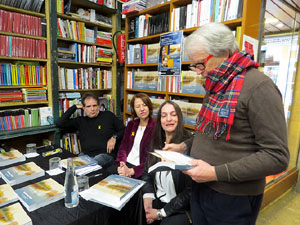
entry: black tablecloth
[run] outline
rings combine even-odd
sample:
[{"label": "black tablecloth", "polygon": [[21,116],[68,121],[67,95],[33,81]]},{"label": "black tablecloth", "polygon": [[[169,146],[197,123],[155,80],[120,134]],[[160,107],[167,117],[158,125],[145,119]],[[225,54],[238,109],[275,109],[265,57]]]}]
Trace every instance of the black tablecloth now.
[{"label": "black tablecloth", "polygon": [[[87,201],[80,197],[79,205],[75,208],[69,209],[64,206],[64,199],[48,205],[31,212],[28,212],[25,207],[23,207],[30,217],[32,219],[33,225],[96,225],[107,224],[106,214],[107,210],[112,210],[95,202]],[[50,156],[46,157],[42,157],[41,153],[50,149],[46,148],[39,150],[40,156],[34,158],[28,159],[27,158],[25,162],[21,162],[13,165],[14,166],[32,161],[45,170],[45,171],[49,169],[49,159],[56,156],[62,159],[76,156],[66,151]],[[11,186],[14,190],[45,179],[52,178],[62,185],[64,184],[65,173],[53,176],[49,176],[46,172],[45,176],[35,179],[17,185]],[[106,172],[102,170],[99,170],[92,173],[88,174],[88,176],[95,174],[102,173],[102,175],[89,179],[89,185],[92,186],[93,185],[107,176]],[[0,184],[4,184],[3,179],[0,179]],[[0,167],[2,169],[12,166]]]}]

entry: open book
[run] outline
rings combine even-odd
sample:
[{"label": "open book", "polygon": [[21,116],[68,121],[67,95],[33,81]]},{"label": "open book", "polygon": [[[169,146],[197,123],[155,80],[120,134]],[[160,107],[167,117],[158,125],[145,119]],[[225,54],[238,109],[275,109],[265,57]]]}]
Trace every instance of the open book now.
[{"label": "open book", "polygon": [[122,208],[137,191],[143,186],[145,182],[140,180],[135,179],[121,176],[117,175],[111,175],[106,178],[91,187],[91,188],[80,193],[81,196],[87,200],[90,200],[116,209],[121,211]]},{"label": "open book", "polygon": [[193,158],[187,155],[180,153],[172,151],[154,150],[154,152],[149,152],[153,155],[162,159],[162,161],[155,164],[148,169],[148,172],[157,171],[176,170],[187,170],[192,168],[196,166],[189,164],[189,162],[194,159]]}]

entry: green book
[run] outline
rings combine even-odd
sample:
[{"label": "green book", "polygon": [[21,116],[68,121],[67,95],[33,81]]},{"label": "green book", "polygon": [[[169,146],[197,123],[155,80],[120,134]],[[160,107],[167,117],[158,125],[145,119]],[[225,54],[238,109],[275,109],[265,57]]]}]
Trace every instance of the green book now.
[{"label": "green book", "polygon": [[38,108],[34,108],[32,109],[31,110],[31,117],[32,127],[36,126],[40,126],[39,117],[39,113]]}]

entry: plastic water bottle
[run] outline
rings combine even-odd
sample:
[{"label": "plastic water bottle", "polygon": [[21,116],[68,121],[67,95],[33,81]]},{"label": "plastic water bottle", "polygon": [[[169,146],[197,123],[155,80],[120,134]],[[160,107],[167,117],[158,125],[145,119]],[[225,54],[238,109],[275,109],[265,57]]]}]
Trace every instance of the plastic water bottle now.
[{"label": "plastic water bottle", "polygon": [[76,207],[78,205],[79,201],[78,186],[77,179],[75,175],[75,171],[72,158],[68,158],[67,163],[67,168],[65,178],[64,189],[65,187],[65,207],[70,208]]}]

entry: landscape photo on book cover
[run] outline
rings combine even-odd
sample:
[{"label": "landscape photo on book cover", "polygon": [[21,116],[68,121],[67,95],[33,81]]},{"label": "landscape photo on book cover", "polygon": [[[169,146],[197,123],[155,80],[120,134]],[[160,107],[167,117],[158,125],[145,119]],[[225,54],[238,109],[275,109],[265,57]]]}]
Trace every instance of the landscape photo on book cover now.
[{"label": "landscape photo on book cover", "polygon": [[20,204],[21,203],[16,203],[14,204],[0,209],[0,224],[5,225],[23,225],[32,224],[31,221],[30,217],[28,216]]},{"label": "landscape photo on book cover", "polygon": [[95,185],[92,187],[95,189],[102,192],[103,193],[111,195],[114,198],[121,199],[131,190],[136,186],[140,184],[139,180],[131,179],[126,177],[115,175],[110,175],[110,176],[99,182]]},{"label": "landscape photo on book cover", "polygon": [[8,165],[11,163],[21,161],[25,161],[25,157],[22,153],[17,150],[10,150],[12,151],[0,153],[0,164],[1,166]]},{"label": "landscape photo on book cover", "polygon": [[0,185],[0,207],[2,207],[2,206],[12,202],[18,200],[17,196],[12,188],[9,184],[2,184],[4,185]]}]

